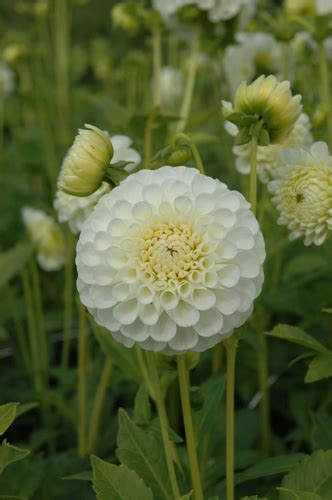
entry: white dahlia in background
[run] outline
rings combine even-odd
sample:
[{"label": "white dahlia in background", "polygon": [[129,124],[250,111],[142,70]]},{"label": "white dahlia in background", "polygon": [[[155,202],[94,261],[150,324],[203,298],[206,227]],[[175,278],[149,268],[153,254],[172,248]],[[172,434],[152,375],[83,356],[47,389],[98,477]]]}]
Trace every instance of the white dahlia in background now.
[{"label": "white dahlia in background", "polygon": [[22,218],[30,239],[36,246],[37,256],[37,260],[41,268],[47,271],[52,271],[61,269],[65,262],[65,246],[64,241],[60,227],[54,220],[54,219],[41,210],[28,207],[24,207],[22,210]]},{"label": "white dahlia in background", "polygon": [[[78,234],[81,230],[84,221],[92,211],[94,207],[101,197],[110,191],[110,186],[104,181],[99,188],[89,196],[81,197],[70,195],[58,189],[55,196],[54,207],[58,214],[58,218],[59,222],[63,223],[67,222],[71,230],[74,234]],[[131,148],[132,141],[129,137],[122,135],[115,135],[110,137],[113,147],[113,156],[110,164],[120,161],[128,161],[132,162],[124,168],[129,172],[134,169],[141,160],[141,156],[135,149]]]},{"label": "white dahlia in background", "polygon": [[232,334],[233,329],[242,325],[251,314],[254,300],[260,293],[263,281],[262,265],[265,257],[265,247],[263,237],[249,204],[239,192],[230,190],[221,182],[200,174],[195,168],[165,166],[155,171],[143,170],[130,176],[100,200],[94,211],[85,222],[78,242],[76,262],[78,273],[77,285],[82,302],[90,311],[97,323],[107,328],[116,340],[131,348],[137,342],[142,348],[172,355],[192,351],[204,351]]},{"label": "white dahlia in background", "polygon": [[306,246],[312,244],[321,245],[326,239],[332,228],[332,158],[329,153],[327,145],[321,141],[311,145],[310,152],[303,149],[288,149],[282,153],[283,166],[277,169],[274,174],[275,180],[271,181],[268,186],[273,195],[272,199],[280,213],[278,221],[279,225],[286,225],[290,231],[289,239],[303,238]]},{"label": "white dahlia in background", "polygon": [[162,108],[171,109],[177,106],[181,97],[183,92],[184,80],[183,74],[182,70],[174,68],[170,66],[166,66],[161,68],[160,73],[160,88],[161,106]]},{"label": "white dahlia in background", "polygon": [[[293,129],[285,139],[280,144],[272,144],[268,146],[258,146],[257,151],[257,171],[260,181],[266,184],[270,181],[273,176],[274,171],[282,164],[281,153],[287,148],[308,147],[314,142],[311,133],[311,124],[308,116],[304,113],[302,113],[296,122]],[[250,174],[250,144],[239,146],[233,146],[233,152],[236,157],[236,169],[243,174]],[[227,131],[231,131],[230,127],[227,127]]]}]

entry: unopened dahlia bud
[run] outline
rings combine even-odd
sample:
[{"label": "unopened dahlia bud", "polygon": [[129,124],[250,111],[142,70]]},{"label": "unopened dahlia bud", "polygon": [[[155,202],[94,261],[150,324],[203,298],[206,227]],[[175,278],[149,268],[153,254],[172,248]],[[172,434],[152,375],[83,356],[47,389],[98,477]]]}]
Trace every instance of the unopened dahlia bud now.
[{"label": "unopened dahlia bud", "polygon": [[284,0],[284,9],[288,16],[311,16],[315,15],[315,0]]},{"label": "unopened dahlia bud", "polygon": [[76,137],[72,146],[69,151],[67,156],[64,161],[61,173],[58,182],[58,188],[64,192],[76,196],[88,196],[97,190],[100,186],[103,180],[106,170],[109,165],[113,155],[113,147],[110,139],[107,133],[94,126],[86,124],[86,129],[79,129],[79,133]]},{"label": "unopened dahlia bud", "polygon": [[65,246],[63,237],[59,225],[55,222],[53,218],[48,215],[44,212],[40,210],[28,207],[24,207],[22,210],[22,218],[30,239],[36,246],[37,256],[37,260],[41,268],[47,271],[59,270],[63,266],[65,261]]},{"label": "unopened dahlia bud", "polygon": [[157,170],[142,170],[129,176],[109,193],[102,197],[83,225],[77,247],[76,262],[78,273],[77,285],[81,300],[98,323],[108,329],[113,337],[128,348],[137,344],[144,349],[171,355],[205,351],[232,334],[233,330],[243,324],[252,313],[254,300],[260,293],[263,281],[263,263],[265,256],[264,240],[257,221],[244,197],[239,192],[230,190],[222,182],[201,174],[194,168],[165,166]]},{"label": "unopened dahlia bud", "polygon": [[136,14],[135,16],[135,6],[130,4],[122,3],[117,3],[111,10],[111,18],[114,26],[119,28],[127,32],[135,34],[139,29],[140,24]]},{"label": "unopened dahlia bud", "polygon": [[253,134],[257,135],[258,144],[264,146],[281,142],[289,134],[300,115],[302,108],[300,95],[292,96],[289,81],[278,82],[274,74],[267,77],[262,75],[249,85],[245,82],[241,83],[236,92],[234,107],[229,103],[223,101],[223,113],[226,119],[236,125],[239,129],[239,133],[234,142],[238,145],[249,143]]},{"label": "unopened dahlia bud", "polygon": [[272,199],[280,214],[278,223],[286,226],[290,229],[289,239],[303,238],[306,246],[312,244],[321,245],[332,230],[332,158],[325,143],[317,142],[311,146],[310,151],[302,149],[286,149],[282,155],[283,165],[275,171],[275,180],[271,181],[268,186],[273,195]]}]

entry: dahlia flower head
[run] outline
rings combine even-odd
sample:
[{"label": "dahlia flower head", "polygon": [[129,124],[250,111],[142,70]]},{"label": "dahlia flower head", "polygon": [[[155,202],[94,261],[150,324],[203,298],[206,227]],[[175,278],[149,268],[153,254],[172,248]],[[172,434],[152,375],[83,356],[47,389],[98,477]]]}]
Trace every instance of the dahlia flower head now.
[{"label": "dahlia flower head", "polygon": [[[240,131],[248,129],[248,140],[240,144],[244,144],[250,142],[249,132],[251,125],[261,120],[263,121],[262,129],[268,133],[269,143],[274,144],[281,142],[289,134],[300,115],[302,110],[300,95],[292,96],[289,81],[278,82],[274,75],[270,75],[266,77],[262,75],[249,85],[245,82],[241,83],[237,90],[235,98],[234,107],[229,102],[223,101],[223,113],[225,118],[233,123],[240,126]],[[240,125],[239,118],[243,121],[242,130]],[[260,145],[260,137],[258,137],[258,142]]]},{"label": "dahlia flower head", "polygon": [[182,70],[175,68],[171,66],[163,66],[160,71],[160,88],[161,106],[162,108],[171,109],[177,106],[181,97],[183,92],[184,82],[184,78]]},{"label": "dahlia flower head", "polygon": [[65,193],[75,196],[87,196],[95,192],[101,185],[107,168],[113,156],[113,146],[107,133],[92,125],[86,124],[84,129],[79,129],[79,132],[63,163],[58,182],[58,188]]},{"label": "dahlia flower head", "polygon": [[[110,191],[110,187],[108,183],[102,182],[101,186],[91,195],[83,197],[73,196],[58,189],[55,196],[54,207],[58,214],[58,220],[61,224],[67,222],[72,233],[77,234],[80,232],[84,221],[92,211],[94,207],[101,197]],[[138,164],[141,160],[141,156],[136,150],[131,147],[132,141],[128,136],[120,135],[114,135],[110,137],[114,153],[110,164],[121,161],[132,162],[125,167],[126,172],[132,171]]]},{"label": "dahlia flower head", "polygon": [[[311,146],[313,142],[313,138],[311,132],[311,125],[309,117],[305,113],[301,113],[292,130],[286,138],[280,144],[271,144],[267,146],[258,146],[257,151],[257,173],[259,178],[262,183],[266,184],[271,180],[276,169],[282,165],[281,155],[284,150],[288,148],[306,148]],[[236,169],[242,174],[250,174],[250,144],[234,146],[233,151],[236,157]],[[237,134],[237,127],[230,123],[226,128],[232,136]]]},{"label": "dahlia flower head", "polygon": [[167,20],[170,16],[174,15],[177,11],[186,6],[195,6],[201,10],[207,12],[208,19],[213,23],[217,23],[221,21],[228,20],[236,16],[244,6],[249,5],[251,0],[166,0],[153,0],[153,7],[160,12],[162,17]]},{"label": "dahlia flower head", "polygon": [[279,212],[278,224],[287,226],[290,231],[289,237],[292,241],[297,238],[304,238],[305,247],[311,244],[322,245],[332,229],[332,158],[325,143],[317,142],[311,146],[310,151],[302,149],[287,149],[282,154],[283,165],[274,172],[275,179],[268,184],[268,188],[273,195],[272,200],[275,204]]},{"label": "dahlia flower head", "polygon": [[137,344],[144,349],[174,355],[192,351],[204,351],[232,334],[233,330],[243,324],[252,313],[254,299],[260,294],[263,281],[263,262],[265,258],[265,247],[263,237],[249,204],[239,192],[229,190],[224,183],[201,174],[194,168],[165,166],[156,171],[142,170],[133,174],[102,198],[83,225],[77,248],[76,262],[78,274],[77,285],[81,300],[98,323],[110,331],[113,337],[127,347]]},{"label": "dahlia flower head", "polygon": [[24,207],[22,210],[22,216],[23,222],[27,230],[29,238],[36,246],[37,256],[37,261],[41,268],[47,271],[53,271],[61,269],[65,262],[66,256],[64,239],[60,228],[53,218],[41,210],[28,207]]}]

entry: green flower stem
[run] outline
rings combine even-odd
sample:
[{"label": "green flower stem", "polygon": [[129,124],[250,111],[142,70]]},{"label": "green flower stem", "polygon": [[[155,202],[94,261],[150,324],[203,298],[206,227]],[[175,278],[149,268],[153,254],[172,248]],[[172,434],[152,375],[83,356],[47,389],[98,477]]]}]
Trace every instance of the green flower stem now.
[{"label": "green flower stem", "polygon": [[195,144],[191,139],[190,136],[182,132],[177,132],[179,133],[174,134],[170,141],[170,146],[174,148],[176,147],[177,143],[178,142],[182,142],[180,143],[184,144],[190,148],[193,157],[195,162],[196,167],[200,172],[200,173],[204,175],[205,171],[203,163],[199,152],[198,149]]},{"label": "green flower stem", "polygon": [[191,54],[189,60],[189,64],[183,97],[182,103],[180,111],[180,119],[176,127],[176,132],[183,132],[186,128],[188,119],[192,103],[197,70],[197,59],[199,48],[200,31],[198,26],[196,33],[192,46]]},{"label": "green flower stem", "polygon": [[142,349],[136,344],[135,346],[139,367],[141,372],[142,378],[148,390],[150,397],[155,398],[153,385],[150,380],[149,374],[148,373],[144,356]]},{"label": "green flower stem", "polygon": [[56,90],[58,113],[58,127],[60,144],[64,146],[67,144],[70,127],[69,126],[69,82],[70,64],[69,57],[70,53],[69,42],[69,13],[68,0],[57,0],[54,4],[54,24],[55,46],[55,60],[56,82],[57,83]]},{"label": "green flower stem", "polygon": [[75,252],[76,239],[69,230],[68,232],[68,246],[65,271],[65,281],[64,296],[65,308],[64,313],[63,340],[61,361],[62,367],[67,367],[69,362],[69,358],[71,342],[71,333],[73,314],[73,268]]},{"label": "green flower stem", "polygon": [[199,468],[196,449],[190,404],[189,391],[189,374],[186,368],[185,355],[177,355],[177,361],[179,382],[181,399],[182,408],[186,439],[188,452],[188,456],[190,467],[195,500],[204,500]]},{"label": "green flower stem", "polygon": [[154,388],[155,400],[159,416],[162,435],[168,471],[170,481],[173,493],[174,499],[179,499],[181,495],[178,487],[172,454],[172,444],[169,437],[169,433],[168,429],[169,427],[167,415],[158,372],[156,362],[155,353],[151,352],[147,353],[151,378]]},{"label": "green flower stem", "polygon": [[0,152],[2,152],[4,140],[4,123],[5,119],[4,112],[5,107],[4,105],[4,101],[0,101]]},{"label": "green flower stem", "polygon": [[222,342],[220,342],[213,348],[212,353],[212,373],[217,373],[221,371],[221,369],[223,361],[223,357],[224,351]]},{"label": "green flower stem", "polygon": [[95,448],[96,443],[99,430],[100,422],[105,399],[106,394],[110,379],[112,374],[113,368],[113,363],[110,357],[107,357],[104,366],[100,379],[94,401],[93,406],[88,437],[87,444],[87,452],[93,452]]},{"label": "green flower stem", "polygon": [[15,329],[19,349],[25,368],[30,375],[32,372],[31,362],[25,333],[21,318],[17,313],[15,303],[15,293],[13,287],[10,285],[8,285],[7,290],[7,294],[9,303],[9,307],[11,311]]},{"label": "green flower stem", "polygon": [[85,455],[86,447],[86,374],[87,347],[86,336],[87,332],[86,313],[84,306],[79,302],[78,307],[79,324],[78,331],[78,411],[77,418],[78,450],[78,454],[81,458]]},{"label": "green flower stem", "polygon": [[252,211],[256,216],[257,206],[257,136],[253,135],[251,139],[250,163],[250,168],[249,195],[249,199],[251,206]]},{"label": "green flower stem", "polygon": [[226,399],[226,484],[227,500],[234,500],[234,406],[235,384],[235,368],[236,352],[238,344],[238,341],[232,337],[224,341],[226,351],[227,363],[227,376]]},{"label": "green flower stem", "polygon": [[39,352],[41,367],[43,371],[43,379],[46,381],[49,362],[48,344],[47,340],[43,310],[40,281],[39,272],[35,260],[32,260],[30,264],[30,268],[32,287],[33,297],[35,305],[38,338]]},{"label": "green flower stem", "polygon": [[268,370],[267,339],[263,332],[260,332],[258,336],[260,344],[260,349],[258,359],[258,368],[259,386],[262,397],[260,407],[261,429],[261,444],[264,455],[268,456],[270,448],[270,397],[268,385]]},{"label": "green flower stem", "polygon": [[153,104],[155,108],[160,108],[161,97],[160,80],[161,58],[161,31],[159,27],[156,27],[152,33],[152,48],[153,70]]},{"label": "green flower stem", "polygon": [[330,148],[332,148],[332,112],[330,88],[331,83],[330,81],[329,68],[329,64],[327,58],[325,47],[322,41],[319,46],[319,57],[320,71],[321,87],[321,91],[327,115],[328,135],[328,143]]},{"label": "green flower stem", "polygon": [[37,328],[35,314],[33,306],[33,299],[28,269],[24,269],[22,273],[22,280],[24,293],[24,297],[27,315],[29,343],[32,365],[32,374],[34,386],[37,391],[41,391],[42,387],[42,381],[39,361],[40,359],[39,354],[38,341]]}]

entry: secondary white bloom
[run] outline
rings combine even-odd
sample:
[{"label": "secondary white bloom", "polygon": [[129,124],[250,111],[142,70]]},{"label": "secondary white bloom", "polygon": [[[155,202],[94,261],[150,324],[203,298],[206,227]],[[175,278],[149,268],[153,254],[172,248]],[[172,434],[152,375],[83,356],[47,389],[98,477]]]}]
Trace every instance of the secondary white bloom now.
[{"label": "secondary white bloom", "polygon": [[214,23],[224,20],[228,20],[234,17],[240,12],[241,8],[251,3],[254,0],[166,0],[153,0],[153,5],[155,9],[159,11],[163,18],[167,19],[174,14],[180,9],[189,5],[193,5],[206,12],[209,20]]},{"label": "secondary white bloom", "polygon": [[2,62],[0,62],[0,100],[4,98],[13,91],[14,87],[14,74],[13,72],[8,65]]},{"label": "secondary white bloom", "polygon": [[[296,122],[292,130],[286,138],[280,144],[271,144],[268,146],[258,146],[257,151],[257,171],[260,181],[267,184],[271,179],[275,170],[282,164],[281,157],[281,153],[287,148],[308,147],[314,142],[311,133],[311,124],[308,116],[304,113],[302,113]],[[250,144],[246,145],[238,146],[233,146],[233,152],[236,157],[236,167],[239,172],[243,174],[250,174]],[[230,130],[229,126],[226,130]]]},{"label": "secondary white bloom", "polygon": [[[110,186],[104,181],[99,188],[95,192],[88,196],[80,197],[71,195],[57,189],[54,202],[54,207],[58,214],[58,220],[62,223],[67,222],[71,230],[74,234],[78,234],[81,230],[84,221],[90,214],[100,198],[110,191]],[[115,135],[110,137],[113,147],[113,156],[110,164],[122,161],[132,161],[124,168],[129,172],[134,169],[141,160],[141,156],[135,149],[131,148],[132,141],[129,137],[122,135]]]},{"label": "secondary white bloom", "polygon": [[332,13],[332,0],[315,0],[316,11],[317,15],[328,15]]},{"label": "secondary white bloom", "polygon": [[268,186],[273,195],[272,199],[280,213],[278,224],[287,225],[290,231],[289,239],[303,238],[306,246],[312,244],[321,245],[326,239],[332,228],[332,158],[329,153],[327,145],[321,141],[312,145],[309,152],[303,149],[287,149],[282,155],[284,165],[275,171],[275,180],[271,181]]},{"label": "secondary white bloom", "polygon": [[29,236],[32,242],[36,244],[37,256],[37,260],[41,268],[47,271],[57,270],[64,266],[65,258],[65,246],[60,227],[54,220],[54,219],[41,210],[28,207],[24,207],[22,210],[22,217]]},{"label": "secondary white bloom", "polygon": [[168,109],[176,107],[182,95],[183,91],[184,79],[182,70],[174,68],[170,66],[166,66],[161,68],[160,73],[160,85],[161,103],[161,107]]},{"label": "secondary white bloom", "polygon": [[223,64],[225,75],[233,97],[237,89],[241,82],[245,80],[249,81],[253,79],[257,71],[264,72],[268,70],[276,72],[280,69],[281,55],[280,47],[272,35],[261,32],[255,33],[240,33],[236,35],[237,45],[231,45],[226,48]]},{"label": "secondary white bloom", "polygon": [[77,285],[81,299],[97,322],[107,328],[116,340],[131,348],[136,343],[145,349],[157,351],[170,355],[191,351],[204,351],[232,333],[233,329],[243,324],[251,314],[254,300],[260,293],[263,281],[262,264],[266,255],[263,237],[249,204],[239,192],[230,190],[221,182],[200,174],[195,168],[165,166],[155,171],[143,170],[130,176],[100,200],[94,211],[85,222],[78,242],[76,262],[78,273]]}]

